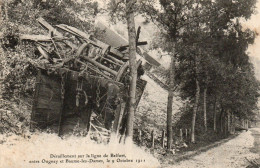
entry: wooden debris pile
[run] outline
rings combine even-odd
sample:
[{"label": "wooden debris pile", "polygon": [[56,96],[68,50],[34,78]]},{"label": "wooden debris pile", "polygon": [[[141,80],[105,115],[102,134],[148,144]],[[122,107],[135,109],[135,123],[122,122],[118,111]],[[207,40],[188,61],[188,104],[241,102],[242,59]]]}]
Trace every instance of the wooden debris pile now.
[{"label": "wooden debris pile", "polygon": [[73,61],[74,64],[81,64],[80,68],[85,68],[80,70],[109,79],[119,81],[128,64],[127,61],[128,59],[126,53],[124,55],[121,51],[126,50],[127,46],[123,46],[117,49],[114,48],[100,41],[93,38],[89,35],[74,27],[62,24],[53,27],[42,18],[39,18],[38,21],[44,28],[48,30],[49,34],[47,35],[21,35],[20,38],[22,40],[34,41],[41,56],[38,58],[44,62],[44,68],[52,69],[50,68],[57,68],[64,67],[71,68],[68,63]]},{"label": "wooden debris pile", "polygon": [[[102,133],[98,134],[107,134],[104,129],[123,134],[125,131],[125,124],[127,111],[128,87],[130,78],[129,73],[128,51],[128,46],[121,46],[117,48],[112,47],[94,38],[88,34],[74,27],[62,24],[53,27],[47,22],[43,18],[39,18],[38,21],[40,25],[48,31],[48,35],[21,35],[20,38],[23,41],[30,41],[34,42],[40,54],[39,59],[29,61],[44,71],[38,75],[32,113],[32,119],[31,123],[34,127],[45,128],[55,124],[57,134],[61,134],[67,129],[74,130],[69,127],[70,123],[79,124],[78,120],[71,120],[77,117],[83,121],[84,129],[88,131],[90,128]],[[139,77],[144,74],[141,63],[141,59],[137,63],[138,70],[137,93],[137,106],[141,97],[146,84],[146,82]],[[147,42],[137,42],[137,45],[143,45]],[[92,118],[99,119],[95,121]]]}]

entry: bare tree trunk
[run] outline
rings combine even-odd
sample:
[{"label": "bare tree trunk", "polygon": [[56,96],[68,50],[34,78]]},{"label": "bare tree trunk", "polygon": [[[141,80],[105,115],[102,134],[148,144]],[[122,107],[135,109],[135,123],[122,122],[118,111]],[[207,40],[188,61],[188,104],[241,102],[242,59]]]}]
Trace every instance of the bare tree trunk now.
[{"label": "bare tree trunk", "polygon": [[137,77],[136,58],[136,32],[135,28],[134,11],[134,5],[136,2],[136,0],[129,0],[127,1],[126,2],[126,14],[128,30],[129,44],[129,57],[130,73],[131,79],[130,84],[129,97],[130,95],[129,104],[129,108],[127,122],[126,139],[126,143],[128,142],[132,142],[133,134],[133,125],[134,117],[135,105],[136,85]]},{"label": "bare tree trunk", "polygon": [[180,131],[180,141],[183,141],[183,132],[181,128]]},{"label": "bare tree trunk", "polygon": [[169,91],[168,94],[167,112],[167,149],[171,150],[169,149],[171,149],[172,141],[172,134],[173,136],[172,129],[172,112],[173,92],[171,91]]},{"label": "bare tree trunk", "polygon": [[225,112],[223,106],[222,108],[222,103],[221,106],[221,111],[219,119],[220,117],[219,121],[220,119],[220,132],[223,133],[224,131],[224,122],[223,124],[224,120],[224,114]]},{"label": "bare tree trunk", "polygon": [[231,129],[230,118],[230,111],[228,109],[227,116],[227,130],[230,134],[231,133]]},{"label": "bare tree trunk", "polygon": [[161,141],[163,142],[161,142],[162,144],[163,149],[165,146],[165,140],[164,142],[165,136],[165,131],[163,129],[162,133],[162,137]]},{"label": "bare tree trunk", "polygon": [[223,134],[223,115],[221,115],[220,120],[220,130]]},{"label": "bare tree trunk", "polygon": [[203,94],[203,98],[204,102],[203,103],[204,117],[204,128],[206,133],[207,129],[207,105],[206,101],[207,97],[207,88],[208,87],[204,88]]},{"label": "bare tree trunk", "polygon": [[227,120],[226,111],[224,114],[224,135],[228,134],[227,133]]},{"label": "bare tree trunk", "polygon": [[195,63],[196,79],[196,91],[195,100],[193,108],[192,124],[190,125],[192,125],[191,130],[191,142],[194,143],[195,141],[195,129],[196,117],[198,106],[200,94],[200,88],[198,79],[197,74],[198,76],[198,56],[195,56]]},{"label": "bare tree trunk", "polygon": [[173,95],[174,79],[174,70],[175,66],[174,53],[171,58],[170,71],[170,85],[168,93],[167,111],[167,149],[169,150],[171,149],[172,141],[172,135],[173,137],[172,128],[172,111],[173,99]]},{"label": "bare tree trunk", "polygon": [[2,12],[3,1],[0,1],[0,22],[1,24],[3,19]]},{"label": "bare tree trunk", "polygon": [[234,122],[234,115],[232,110],[231,117],[231,134],[234,134],[234,125],[235,127]]},{"label": "bare tree trunk", "polygon": [[217,114],[217,101],[215,96],[214,107],[214,117],[213,115],[214,128],[213,127],[215,133],[217,130],[216,122]]}]

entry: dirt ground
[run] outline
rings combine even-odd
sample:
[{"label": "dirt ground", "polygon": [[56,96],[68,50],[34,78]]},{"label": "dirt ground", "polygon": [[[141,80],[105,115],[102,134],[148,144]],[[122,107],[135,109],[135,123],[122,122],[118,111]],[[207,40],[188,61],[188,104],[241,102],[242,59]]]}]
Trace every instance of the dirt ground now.
[{"label": "dirt ground", "polygon": [[241,168],[246,168],[249,164],[246,159],[251,160],[260,159],[260,128],[253,128],[248,131],[243,132],[238,136],[219,146],[211,149],[196,156],[187,160],[182,161],[173,165],[166,165],[162,167],[175,168]]},{"label": "dirt ground", "polygon": [[[260,155],[260,129],[252,129],[252,135],[253,135],[255,139],[254,140],[254,147],[251,148],[251,152],[256,153]],[[258,164],[259,162],[259,168],[260,166],[260,157],[256,160],[257,162]]]}]

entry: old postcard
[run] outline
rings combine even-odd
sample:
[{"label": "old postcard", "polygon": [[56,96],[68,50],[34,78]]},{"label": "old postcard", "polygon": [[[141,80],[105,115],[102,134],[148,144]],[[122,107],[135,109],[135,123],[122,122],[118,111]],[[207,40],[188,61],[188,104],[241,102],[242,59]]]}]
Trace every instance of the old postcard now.
[{"label": "old postcard", "polygon": [[0,120],[0,168],[136,168],[197,167],[236,168],[240,167],[255,168],[260,166],[260,115],[259,111],[260,67],[260,42],[259,38],[260,0],[236,0],[79,0],[0,0],[0,6]]}]

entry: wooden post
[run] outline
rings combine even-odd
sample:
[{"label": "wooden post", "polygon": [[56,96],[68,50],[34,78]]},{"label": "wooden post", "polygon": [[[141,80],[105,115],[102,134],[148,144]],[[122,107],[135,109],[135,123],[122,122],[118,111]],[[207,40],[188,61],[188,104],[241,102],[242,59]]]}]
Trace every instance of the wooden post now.
[{"label": "wooden post", "polygon": [[138,138],[140,142],[141,145],[142,142],[142,131],[143,130],[139,129],[139,138]]},{"label": "wooden post", "polygon": [[1,109],[1,113],[0,111],[1,115],[0,119],[2,122],[3,115],[3,111]]},{"label": "wooden post", "polygon": [[151,133],[152,141],[152,148],[154,148],[154,131],[153,129]]},{"label": "wooden post", "polygon": [[165,136],[165,132],[166,131],[162,130],[162,138],[161,141],[163,149],[165,145],[164,143],[165,141],[164,142]]},{"label": "wooden post", "polygon": [[233,118],[233,110],[230,115],[231,115],[230,118],[230,133],[233,134],[233,126],[234,125],[233,121],[234,123]]},{"label": "wooden post", "polygon": [[[204,88],[203,95],[203,105],[204,119],[204,128],[205,130],[203,131],[207,132],[207,88],[208,87]],[[208,75],[206,75],[206,78],[208,78]]]},{"label": "wooden post", "polygon": [[180,131],[180,141],[183,141],[183,133],[181,128]]},{"label": "wooden post", "polygon": [[185,129],[185,137],[187,140],[188,136],[188,131],[189,130]]},{"label": "wooden post", "polygon": [[228,133],[232,133],[231,132],[230,126],[231,128],[230,119],[230,111],[228,109],[227,116],[227,129]]},{"label": "wooden post", "polygon": [[233,112],[232,110],[231,117],[231,121],[232,125],[231,130],[233,135],[235,132],[235,117]]}]

